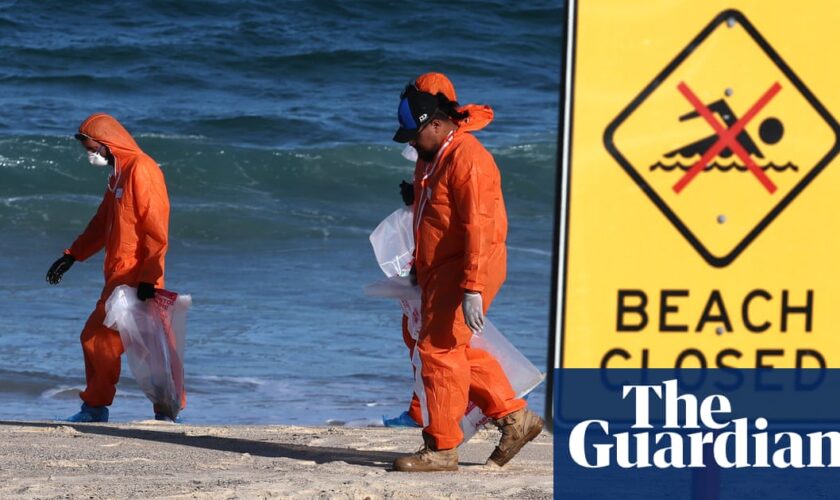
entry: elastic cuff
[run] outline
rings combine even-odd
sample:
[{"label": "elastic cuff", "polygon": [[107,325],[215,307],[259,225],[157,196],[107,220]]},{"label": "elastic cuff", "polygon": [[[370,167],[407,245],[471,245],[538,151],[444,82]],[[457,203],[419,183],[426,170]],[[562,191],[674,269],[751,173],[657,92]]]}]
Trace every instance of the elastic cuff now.
[{"label": "elastic cuff", "polygon": [[498,420],[527,407],[527,402],[523,399],[514,399],[509,402],[506,408],[502,411],[496,412],[492,412],[488,411],[485,415],[490,418],[494,420]]},{"label": "elastic cuff", "polygon": [[467,290],[479,293],[482,293],[485,287],[473,280],[464,280],[460,285],[463,290]]},{"label": "elastic cuff", "polygon": [[458,447],[461,444],[462,440],[443,439],[435,438],[435,443],[436,451],[440,451],[453,449]]}]

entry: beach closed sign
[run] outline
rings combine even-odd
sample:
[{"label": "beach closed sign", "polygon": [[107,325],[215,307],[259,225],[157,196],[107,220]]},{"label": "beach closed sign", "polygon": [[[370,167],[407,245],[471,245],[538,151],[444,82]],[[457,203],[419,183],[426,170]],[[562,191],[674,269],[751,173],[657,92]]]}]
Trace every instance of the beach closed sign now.
[{"label": "beach closed sign", "polygon": [[601,0],[570,2],[565,69],[558,230],[554,368],[840,368],[840,163],[840,73],[832,59],[840,47],[840,11],[830,2],[789,3],[781,1],[635,2]]}]

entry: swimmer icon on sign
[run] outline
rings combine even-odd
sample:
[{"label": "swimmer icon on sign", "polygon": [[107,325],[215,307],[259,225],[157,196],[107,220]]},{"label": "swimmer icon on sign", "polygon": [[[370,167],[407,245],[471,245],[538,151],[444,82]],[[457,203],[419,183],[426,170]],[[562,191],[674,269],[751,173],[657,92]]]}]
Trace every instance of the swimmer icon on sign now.
[{"label": "swimmer icon on sign", "polygon": [[[650,166],[651,170],[661,169],[667,172],[678,168],[687,172],[697,163],[682,162],[696,157],[701,158],[720,141],[721,137],[717,132],[709,136],[668,152],[663,156],[671,161],[658,161]],[[680,122],[711,115],[721,118],[728,130],[732,130],[739,121],[738,116],[730,107],[725,99],[720,99],[705,106],[708,113],[702,115],[697,109],[679,117]],[[735,154],[731,146],[725,145],[716,156],[721,160],[715,159],[701,168],[705,171],[716,170],[722,172],[746,172],[750,170],[746,162],[731,158]],[[773,145],[779,142],[784,134],[784,126],[778,118],[769,117],[762,120],[758,129],[758,135],[761,143],[765,145]],[[734,138],[748,157],[755,157],[762,160],[766,159],[761,149],[746,130],[741,129]],[[790,162],[777,164],[771,160],[757,166],[763,171],[772,170],[780,172],[788,170],[797,171],[797,166]]]}]

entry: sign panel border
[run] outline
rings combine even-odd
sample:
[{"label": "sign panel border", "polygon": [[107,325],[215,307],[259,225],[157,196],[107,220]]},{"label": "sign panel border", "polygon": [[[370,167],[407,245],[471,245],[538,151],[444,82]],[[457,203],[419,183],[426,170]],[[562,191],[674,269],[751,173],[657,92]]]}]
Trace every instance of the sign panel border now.
[{"label": "sign panel border", "polygon": [[[827,165],[840,151],[840,126],[828,111],[740,11],[736,9],[726,9],[717,15],[642,91],[605,129],[603,143],[609,154],[615,158],[623,169],[650,198],[676,228],[699,253],[709,265],[720,268],[729,265],[790,203]],[[741,24],[764,52],[793,84],[831,128],[835,135],[834,146],[730,253],[721,257],[711,254],[652,190],[615,147],[613,136],[616,129],[647,96],[721,24],[731,19]],[[551,304],[549,323],[548,356],[548,370],[545,413],[546,421],[554,422],[556,379],[563,367],[563,350],[565,337],[566,295],[568,280],[568,258],[571,188],[573,148],[573,129],[578,13],[578,0],[567,0],[562,8],[565,31],[562,41],[561,82],[560,88],[557,169],[555,193],[554,234],[552,269]]]}]

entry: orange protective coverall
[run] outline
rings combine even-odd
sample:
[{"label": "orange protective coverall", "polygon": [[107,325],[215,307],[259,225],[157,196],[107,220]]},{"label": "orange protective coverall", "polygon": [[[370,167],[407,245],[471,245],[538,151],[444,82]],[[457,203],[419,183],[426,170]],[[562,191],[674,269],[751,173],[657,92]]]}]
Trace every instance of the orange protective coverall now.
[{"label": "orange protective coverall", "polygon": [[65,252],[82,262],[105,248],[104,270],[105,284],[100,297],[81,334],[81,341],[84,354],[87,388],[79,395],[86,404],[93,407],[110,405],[113,401],[120,373],[123,348],[119,333],[102,325],[105,315],[104,304],[116,287],[123,284],[135,287],[141,282],[153,283],[156,288],[164,288],[165,256],[168,246],[169,201],[163,175],[156,162],[142,151],[127,130],[114,118],[106,114],[93,114],[79,126],[79,132],[107,146],[115,159],[114,171],[100,206],[84,231]]},{"label": "orange protective coverall", "polygon": [[[487,417],[497,419],[526,406],[525,401],[517,398],[498,361],[488,352],[468,346],[472,333],[465,321],[461,307],[464,290],[481,292],[485,315],[506,277],[506,252],[507,216],[501,189],[500,173],[492,156],[471,133],[485,127],[492,121],[493,113],[489,106],[469,105],[458,109],[469,113],[469,117],[461,121],[433,173],[424,181],[426,162],[418,161],[415,171],[416,272],[422,295],[422,324],[418,345],[422,365],[421,374],[426,393],[430,421],[424,431],[434,439],[438,449],[448,449],[458,446],[464,438],[459,424],[469,401],[475,402]],[[421,212],[419,207],[424,196],[428,198]]]},{"label": "orange protective coverall", "polygon": [[[441,93],[449,100],[454,102],[458,101],[454,86],[451,82],[444,74],[435,72],[430,72],[419,76],[414,82],[415,87],[421,91],[435,95]],[[413,394],[408,411],[409,416],[419,425],[422,425],[422,409],[417,395]],[[408,327],[408,318],[403,316],[402,326],[403,338],[405,344],[409,351],[409,359],[412,359],[416,343],[409,332]]]}]

